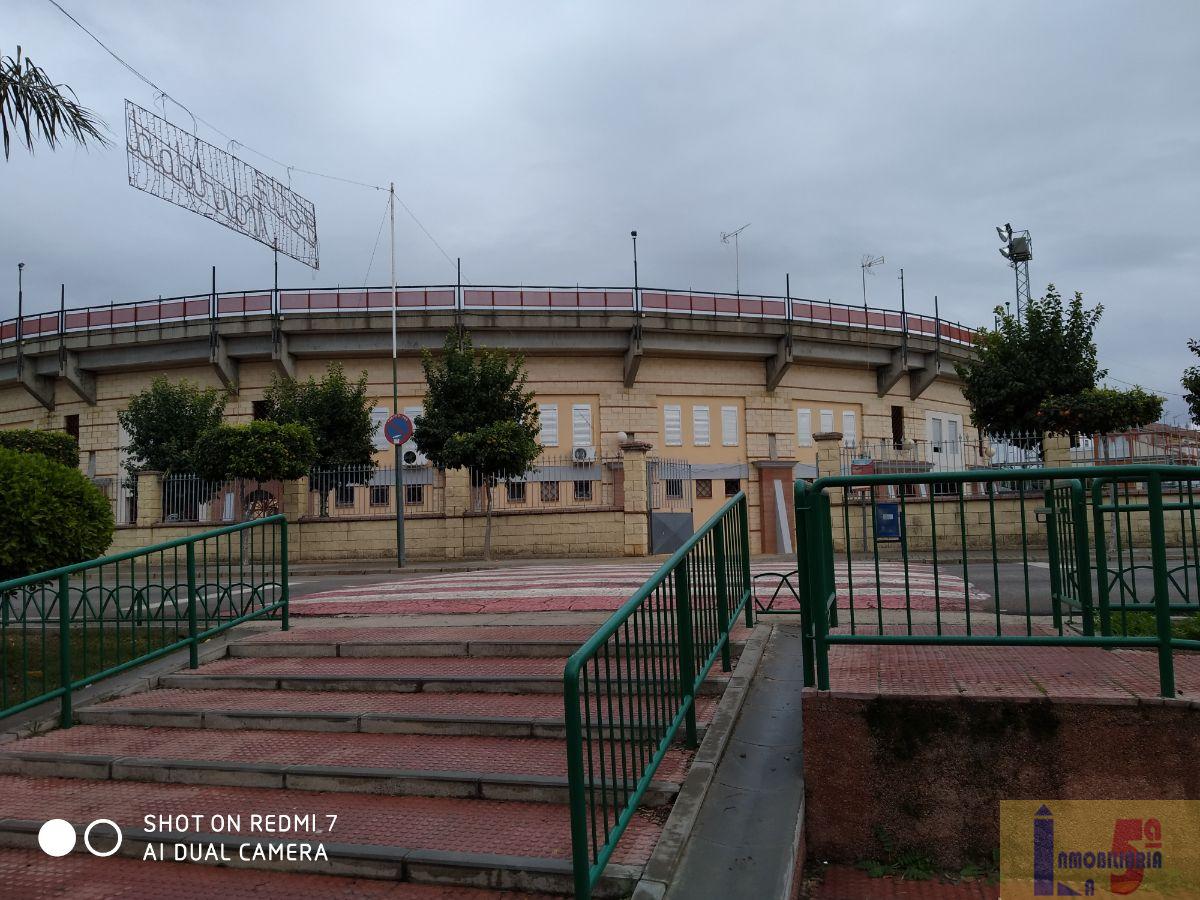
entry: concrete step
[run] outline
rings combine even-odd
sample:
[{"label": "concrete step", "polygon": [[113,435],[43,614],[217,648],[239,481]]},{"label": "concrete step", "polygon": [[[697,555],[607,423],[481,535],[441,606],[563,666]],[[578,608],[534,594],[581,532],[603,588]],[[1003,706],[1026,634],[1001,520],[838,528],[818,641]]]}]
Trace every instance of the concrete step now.
[{"label": "concrete step", "polygon": [[[564,661],[560,658],[530,657],[523,658],[395,657],[359,658],[323,657],[270,658],[248,657],[217,660],[198,669],[162,676],[159,683],[162,687],[190,689],[271,689],[301,691],[356,691],[427,692],[454,691],[517,693],[561,693]],[[708,696],[720,695],[729,677],[719,669],[709,677],[698,693]],[[625,661],[612,662],[614,676],[626,673]],[[657,675],[647,667],[647,681]]]},{"label": "concrete step", "polygon": [[[0,775],[4,819],[0,819],[0,847],[36,848],[38,830],[48,818],[63,818],[74,825],[81,838],[85,827],[98,818],[113,819],[123,832],[119,855],[143,860],[148,844],[170,855],[175,842],[187,845],[204,861],[219,862],[223,853],[233,865],[286,872],[348,875],[397,881],[571,894],[569,811],[564,804],[316,792],[304,793],[303,800],[268,789]],[[656,843],[661,827],[654,812],[638,812],[633,817],[601,882],[600,896],[627,896]],[[253,816],[277,815],[308,816],[285,831],[279,822],[269,832],[255,831]],[[92,835],[92,845],[103,852],[114,845],[111,829],[101,824]]]},{"label": "concrete step", "polygon": [[[595,632],[597,626],[590,625],[527,626],[361,627],[302,627],[251,636],[230,645],[229,652],[232,657],[424,657],[443,656],[466,657],[567,657]],[[733,647],[736,654],[751,631],[743,627],[735,631]]]},{"label": "concrete step", "polygon": [[[355,733],[335,734],[301,731],[210,732],[198,729],[82,725],[7,744],[0,751],[0,773],[31,776],[257,787],[305,791],[326,791],[567,803],[566,742],[548,739]],[[644,801],[649,807],[670,803],[685,775],[692,754],[678,747],[665,756]]]},{"label": "concrete step", "polygon": [[[189,690],[164,688],[153,691],[131,695],[76,710],[76,719],[83,724],[226,729],[273,729],[284,730],[564,738],[563,697],[553,694],[506,694],[471,692],[402,693],[398,692],[342,692],[255,690]],[[713,698],[699,697],[696,702],[699,729],[702,735],[717,703]]]},{"label": "concrete step", "polygon": [[[133,900],[167,897],[177,900],[298,900],[328,900],[332,898],[355,898],[359,900],[550,900],[554,895],[459,887],[450,889],[443,886],[279,871],[272,873],[267,883],[260,871],[213,865],[199,866],[170,862],[153,863],[119,857],[95,858],[84,850],[59,858],[50,857],[41,851],[5,848],[0,849],[0,882],[7,897],[36,900],[67,896]],[[51,886],[70,886],[57,891]]]}]

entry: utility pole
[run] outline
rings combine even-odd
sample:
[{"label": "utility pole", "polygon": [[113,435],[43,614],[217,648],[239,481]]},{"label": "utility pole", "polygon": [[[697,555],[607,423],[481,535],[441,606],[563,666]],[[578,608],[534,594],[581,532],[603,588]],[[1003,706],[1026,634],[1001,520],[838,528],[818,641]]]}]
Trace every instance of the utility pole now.
[{"label": "utility pole", "polygon": [[[389,191],[390,277],[391,297],[391,308],[393,404],[393,414],[399,414],[398,395],[398,361],[397,318],[397,292],[395,262],[395,199],[394,182],[389,182]],[[394,444],[394,464],[396,495],[396,531],[397,565],[401,569],[406,563],[405,544],[403,456],[401,444]]]}]

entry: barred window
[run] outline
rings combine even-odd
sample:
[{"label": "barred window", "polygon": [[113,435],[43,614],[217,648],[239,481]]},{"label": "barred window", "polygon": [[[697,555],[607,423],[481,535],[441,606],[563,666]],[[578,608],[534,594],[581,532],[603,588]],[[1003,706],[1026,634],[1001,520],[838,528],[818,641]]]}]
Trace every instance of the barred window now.
[{"label": "barred window", "polygon": [[695,493],[697,499],[712,499],[712,479],[695,479]]},{"label": "barred window", "polygon": [[541,502],[546,503],[558,502],[559,498],[559,482],[553,481],[541,482],[539,490]]},{"label": "barred window", "polygon": [[508,481],[506,484],[506,498],[509,503],[525,503],[526,499],[526,483],[522,481]]},{"label": "barred window", "polygon": [[591,501],[593,494],[592,485],[592,481],[581,481],[574,481],[574,499],[578,501]]},{"label": "barred window", "polygon": [[740,479],[734,478],[732,479],[724,479],[724,491],[727,498],[735,496],[741,489]]},{"label": "barred window", "polygon": [[422,505],[424,500],[424,494],[425,484],[414,483],[412,484],[405,484],[405,505]]},{"label": "barred window", "polygon": [[390,505],[390,496],[391,490],[390,485],[372,485],[370,489],[370,506],[386,506]]}]

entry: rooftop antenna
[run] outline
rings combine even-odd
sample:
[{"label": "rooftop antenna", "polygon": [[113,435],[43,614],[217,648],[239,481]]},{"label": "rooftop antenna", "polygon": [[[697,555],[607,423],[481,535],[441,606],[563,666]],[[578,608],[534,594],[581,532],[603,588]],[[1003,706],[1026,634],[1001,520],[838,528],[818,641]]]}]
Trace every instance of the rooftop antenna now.
[{"label": "rooftop antenna", "polygon": [[721,233],[721,242],[727,245],[732,237],[735,248],[735,289],[736,295],[740,297],[740,255],[738,241],[740,233],[750,226],[751,223],[747,223],[733,231]]},{"label": "rooftop antenna", "polygon": [[862,272],[862,284],[864,311],[867,307],[866,278],[868,274],[874,275],[873,268],[885,263],[885,257],[881,255],[877,256],[870,254],[862,254],[860,265]]}]

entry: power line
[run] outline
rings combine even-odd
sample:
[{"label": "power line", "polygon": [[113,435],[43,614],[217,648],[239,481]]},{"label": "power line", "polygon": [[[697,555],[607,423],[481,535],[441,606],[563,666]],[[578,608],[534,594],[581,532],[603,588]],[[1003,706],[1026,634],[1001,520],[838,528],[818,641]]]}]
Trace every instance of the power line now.
[{"label": "power line", "polygon": [[[1106,380],[1110,380],[1129,387],[1135,387],[1140,388],[1144,386],[1110,376],[1106,376]],[[1168,395],[1182,398],[1187,396],[1181,393],[1155,388],[1148,388],[1155,393]]]},{"label": "power line", "polygon": [[[183,110],[196,122],[201,123],[227,140],[230,148],[237,146],[273,163],[287,172],[289,181],[292,171],[378,191],[387,191],[388,188],[366,182],[289,165],[234,138],[210,122],[194,113],[191,109],[166,91],[119,55],[69,12],[56,0],[47,0],[51,4],[86,34],[117,62],[137,78],[157,92],[160,97],[170,101]],[[452,267],[456,265],[454,261],[407,205],[397,196],[399,203],[422,232],[438,250]]]}]

